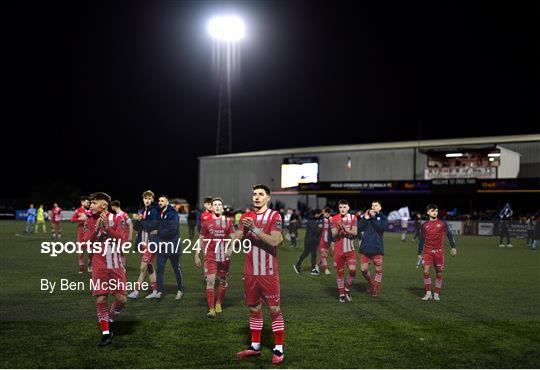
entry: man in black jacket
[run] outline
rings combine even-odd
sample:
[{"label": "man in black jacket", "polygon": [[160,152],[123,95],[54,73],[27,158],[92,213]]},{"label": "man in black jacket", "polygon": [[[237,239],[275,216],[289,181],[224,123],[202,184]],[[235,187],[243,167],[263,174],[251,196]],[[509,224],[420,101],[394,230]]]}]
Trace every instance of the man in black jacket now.
[{"label": "man in black jacket", "polygon": [[308,220],[306,229],[306,233],[304,241],[304,251],[300,256],[298,260],[293,267],[296,273],[300,274],[301,270],[301,265],[304,259],[311,253],[311,275],[320,275],[316,268],[316,263],[317,251],[323,226],[322,213],[321,209],[316,209],[312,211],[311,216]]}]

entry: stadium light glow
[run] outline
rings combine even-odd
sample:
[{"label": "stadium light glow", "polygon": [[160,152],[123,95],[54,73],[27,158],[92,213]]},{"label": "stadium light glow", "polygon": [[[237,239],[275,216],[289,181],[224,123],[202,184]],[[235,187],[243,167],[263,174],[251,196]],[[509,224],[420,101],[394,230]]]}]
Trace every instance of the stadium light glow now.
[{"label": "stadium light glow", "polygon": [[493,162],[495,159],[496,158],[490,157],[489,160],[491,162]]},{"label": "stadium light glow", "polygon": [[461,153],[447,153],[446,156],[448,158],[462,157],[464,155]]},{"label": "stadium light glow", "polygon": [[207,25],[207,30],[210,36],[215,39],[219,41],[228,42],[236,42],[242,40],[246,34],[245,25],[243,21],[240,17],[233,15],[229,15],[225,16],[217,16],[210,19]]},{"label": "stadium light glow", "polygon": [[501,153],[490,153],[489,152],[488,157],[500,157],[501,155]]}]

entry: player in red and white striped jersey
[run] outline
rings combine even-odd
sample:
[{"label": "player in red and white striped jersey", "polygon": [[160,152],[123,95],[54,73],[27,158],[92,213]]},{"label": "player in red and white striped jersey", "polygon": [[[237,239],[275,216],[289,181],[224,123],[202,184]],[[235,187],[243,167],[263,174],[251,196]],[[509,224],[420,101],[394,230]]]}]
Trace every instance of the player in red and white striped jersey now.
[{"label": "player in red and white striped jersey", "polygon": [[250,240],[251,248],[245,256],[244,267],[244,287],[247,304],[249,308],[249,321],[251,333],[251,345],[245,350],[237,353],[236,357],[240,359],[260,355],[261,335],[263,325],[262,302],[266,303],[269,307],[272,320],[272,330],[274,334],[275,344],[273,351],[272,364],[278,364],[284,361],[283,350],[284,322],[280,307],[280,288],[277,253],[277,247],[283,242],[281,214],[268,208],[268,203],[270,199],[270,190],[266,185],[261,184],[253,186],[253,211],[247,212],[242,215],[240,222],[239,229],[234,237]]},{"label": "player in red and white striped jersey", "polygon": [[61,230],[62,212],[62,208],[59,207],[58,203],[53,203],[53,207],[50,211],[50,220],[52,228],[53,234],[53,238],[56,238],[61,239]]},{"label": "player in red and white striped jersey", "polygon": [[[357,221],[356,216],[348,213],[350,208],[347,199],[338,201],[339,213],[331,218],[331,230],[334,241],[333,254],[334,252],[334,267],[337,273],[337,283],[340,302],[351,301],[352,297],[350,291],[350,287],[356,275],[357,261],[353,242],[354,238],[357,234]],[[349,270],[349,274],[346,281],[344,281],[344,270],[346,264]]]},{"label": "player in red and white striped jersey", "polygon": [[[112,241],[106,242],[110,238],[118,241],[127,240],[129,228],[120,219],[108,211],[108,207],[111,202],[110,198],[107,194],[99,192],[90,196],[90,208],[92,215],[85,221],[83,241],[89,241],[93,243],[100,243],[101,251],[92,254],[92,276],[93,294],[96,298],[97,315],[102,334],[102,338],[98,346],[104,346],[112,343],[112,333],[109,329],[109,321],[114,319],[123,309],[127,301],[127,297],[125,289],[126,283],[126,275],[122,255],[117,243],[113,244]],[[116,299],[109,310],[107,306],[107,294],[113,294]]]},{"label": "player in red and white striped jersey", "polygon": [[320,260],[316,267],[321,266],[325,274],[328,275],[330,274],[330,270],[328,268],[328,254],[329,244],[331,243],[330,239],[331,231],[331,224],[330,219],[332,210],[328,207],[325,207],[323,214],[323,226],[322,230],[319,244],[320,254]]},{"label": "player in red and white striped jersey", "polygon": [[[230,255],[232,251],[234,235],[234,225],[232,220],[226,218],[223,214],[223,200],[220,198],[212,198],[212,204],[213,216],[202,225],[199,240],[200,248],[197,249],[195,255],[195,262],[197,269],[202,266],[200,258],[200,251],[202,248],[204,255],[204,273],[206,281],[206,292],[209,311],[207,315],[210,318],[215,318],[216,314],[222,312],[221,304],[225,297],[227,289],[227,278],[229,274],[230,262]],[[215,302],[215,293],[214,289],[216,274],[219,276],[220,282],[217,299]]]},{"label": "player in red and white striped jersey", "polygon": [[[81,206],[76,209],[71,219],[71,222],[78,222],[77,235],[77,242],[81,242],[84,234],[84,230],[83,226],[87,218],[91,216],[90,206],[90,202],[88,196],[80,196],[80,202]],[[84,270],[84,253],[77,253],[78,257],[79,274],[82,274]],[[87,268],[88,272],[91,272],[91,255],[88,255]]]},{"label": "player in red and white striped jersey", "polygon": [[199,219],[200,224],[199,227],[199,233],[205,223],[212,218],[213,214],[212,209],[212,201],[213,197],[208,196],[203,199],[204,211],[200,214]]},{"label": "player in red and white striped jersey", "polygon": [[[126,226],[127,224],[128,229],[127,240],[123,240],[122,242],[130,242],[132,241],[133,231],[133,223],[131,219],[128,214],[121,209],[121,204],[119,200],[116,200],[111,202],[111,208],[114,212],[115,213],[115,217],[120,219],[123,224],[124,222]],[[125,256],[121,256],[123,257],[123,262],[125,268],[126,266]]]}]

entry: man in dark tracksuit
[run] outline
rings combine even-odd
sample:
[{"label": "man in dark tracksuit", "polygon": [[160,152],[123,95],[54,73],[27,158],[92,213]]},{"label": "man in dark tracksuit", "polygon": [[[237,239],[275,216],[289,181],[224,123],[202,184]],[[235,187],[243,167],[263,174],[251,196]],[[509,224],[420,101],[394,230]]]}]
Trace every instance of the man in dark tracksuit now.
[{"label": "man in dark tracksuit", "polygon": [[[374,297],[378,296],[381,284],[383,271],[382,266],[383,262],[384,248],[383,235],[387,225],[387,219],[385,215],[381,213],[381,202],[376,200],[372,202],[371,209],[367,210],[361,217],[358,222],[358,231],[364,231],[364,235],[360,246],[361,262],[361,270],[364,277],[368,283],[368,288],[367,292],[372,294]],[[372,281],[369,271],[369,266],[372,262],[375,267],[375,276]]]},{"label": "man in dark tracksuit", "polygon": [[293,267],[296,273],[301,273],[301,265],[304,259],[311,253],[311,275],[319,275],[316,265],[317,249],[318,249],[323,225],[322,212],[319,208],[312,211],[311,217],[307,221],[306,233],[304,241],[304,250],[297,261]]},{"label": "man in dark tracksuit", "polygon": [[181,247],[179,241],[179,217],[177,212],[169,203],[168,196],[162,195],[159,199],[159,205],[161,210],[159,222],[158,232],[157,271],[158,299],[162,298],[164,291],[164,271],[167,260],[170,260],[176,278],[177,286],[177,294],[175,299],[182,299],[183,295],[183,278],[179,260],[181,251]]},{"label": "man in dark tracksuit", "polygon": [[[500,220],[499,228],[499,232],[500,242],[499,247],[513,247],[513,246],[510,242],[510,236],[508,222],[506,219],[502,218]],[[506,245],[502,243],[505,237],[506,239]]]}]

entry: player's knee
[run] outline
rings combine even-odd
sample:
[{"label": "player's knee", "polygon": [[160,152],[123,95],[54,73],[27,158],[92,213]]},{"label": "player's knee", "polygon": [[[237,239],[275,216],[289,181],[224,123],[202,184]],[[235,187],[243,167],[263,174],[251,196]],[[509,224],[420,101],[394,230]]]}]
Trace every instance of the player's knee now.
[{"label": "player's knee", "polygon": [[96,303],[99,304],[106,303],[107,301],[107,296],[103,295],[96,297]]},{"label": "player's knee", "polygon": [[145,263],[141,263],[141,265],[140,269],[141,273],[146,273],[148,270],[148,265]]},{"label": "player's knee", "polygon": [[261,304],[257,304],[259,305],[249,306],[249,311],[253,313],[256,313],[261,312],[262,308]]},{"label": "player's knee", "polygon": [[127,296],[122,294],[123,295],[118,295],[115,297],[117,301],[118,301],[123,304],[126,304],[128,299],[127,300]]},{"label": "player's knee", "polygon": [[279,313],[280,311],[280,306],[270,306],[269,308],[271,313]]}]

